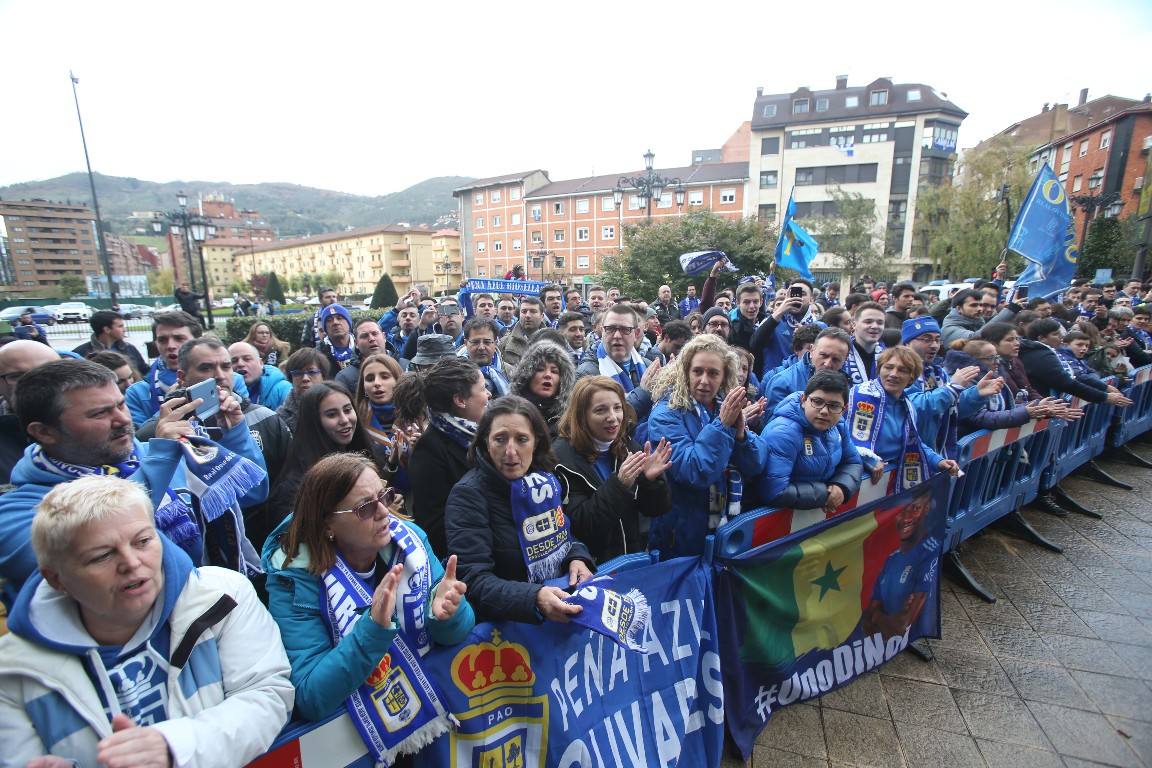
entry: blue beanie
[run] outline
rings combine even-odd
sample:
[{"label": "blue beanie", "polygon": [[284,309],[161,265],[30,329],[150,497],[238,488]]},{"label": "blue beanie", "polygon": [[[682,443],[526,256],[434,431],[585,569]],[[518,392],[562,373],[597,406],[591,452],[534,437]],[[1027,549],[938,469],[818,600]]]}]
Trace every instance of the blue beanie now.
[{"label": "blue beanie", "polygon": [[940,333],[940,327],[935,318],[930,315],[923,316],[906,320],[902,323],[901,332],[901,344],[906,344],[910,341],[922,335],[929,333]]},{"label": "blue beanie", "polygon": [[327,321],[334,316],[340,316],[346,321],[349,327],[349,331],[351,331],[353,324],[351,316],[347,309],[339,304],[332,304],[325,307],[321,310],[321,327],[326,330]]}]

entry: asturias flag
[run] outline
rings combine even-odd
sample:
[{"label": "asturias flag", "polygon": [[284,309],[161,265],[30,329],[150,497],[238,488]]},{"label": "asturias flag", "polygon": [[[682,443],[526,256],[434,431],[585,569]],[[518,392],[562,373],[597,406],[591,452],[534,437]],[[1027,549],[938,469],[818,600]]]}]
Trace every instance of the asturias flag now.
[{"label": "asturias flag", "polygon": [[1010,234],[1007,247],[1025,258],[1029,262],[1016,285],[1029,285],[1033,296],[1048,295],[1068,287],[1075,273],[1079,255],[1075,240],[1072,217],[1067,196],[1060,181],[1049,166],[1045,163],[1036,177],[1021,207]]},{"label": "asturias flag", "polygon": [[793,270],[808,280],[814,279],[809,266],[818,253],[818,244],[806,230],[794,221],[796,207],[792,194],[790,196],[775,253],[775,262],[777,266]]}]

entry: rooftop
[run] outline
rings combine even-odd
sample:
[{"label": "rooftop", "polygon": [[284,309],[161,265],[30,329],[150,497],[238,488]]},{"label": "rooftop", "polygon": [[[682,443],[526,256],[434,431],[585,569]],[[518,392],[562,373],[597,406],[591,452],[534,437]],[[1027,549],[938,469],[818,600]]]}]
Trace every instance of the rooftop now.
[{"label": "rooftop", "polygon": [[[745,181],[748,177],[748,163],[713,163],[661,169],[654,169],[655,174],[668,178],[679,178],[685,186],[699,185],[725,181]],[[525,196],[525,200],[586,193],[604,193],[612,191],[620,178],[630,176],[643,176],[645,171],[641,169],[618,173],[558,181],[547,184],[535,190],[529,195]]]},{"label": "rooftop", "polygon": [[494,186],[500,186],[505,184],[514,183],[522,181],[529,176],[535,173],[543,173],[546,177],[548,172],[541,169],[535,169],[518,173],[508,174],[500,176],[476,179],[463,186],[453,189],[453,195],[475,189]]},{"label": "rooftop", "polygon": [[[809,123],[918,114],[928,112],[942,112],[951,114],[962,120],[967,113],[930,85],[918,83],[894,83],[888,78],[879,78],[864,86],[848,87],[846,76],[837,79],[837,88],[816,91],[803,86],[792,93],[764,94],[759,91],[755,101],[751,126],[754,131]],[[870,97],[873,91],[887,91],[886,103],[873,106]],[[808,99],[807,112],[793,113],[793,104],[796,99]],[[826,109],[818,112],[818,100],[827,99]],[[856,97],[857,106],[849,107],[845,97]]]},{"label": "rooftop", "polygon": [[[379,234],[433,234],[435,230],[422,226],[406,226],[395,224],[350,229],[342,231],[321,234],[300,238],[285,239],[272,242],[264,242],[251,251],[258,252],[272,251],[305,246],[320,243],[352,239]],[[247,239],[242,240],[247,246]]]}]

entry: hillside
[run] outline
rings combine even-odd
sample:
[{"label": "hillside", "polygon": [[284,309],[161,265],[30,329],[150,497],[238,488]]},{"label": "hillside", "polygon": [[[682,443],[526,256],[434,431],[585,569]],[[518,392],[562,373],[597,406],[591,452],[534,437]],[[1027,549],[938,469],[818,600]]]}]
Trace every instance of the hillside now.
[{"label": "hillside", "polygon": [[[284,183],[236,184],[196,181],[151,182],[133,178],[95,175],[102,216],[117,234],[130,234],[142,223],[129,218],[133,211],[169,210],[176,207],[176,193],[183,189],[191,203],[199,195],[214,195],[233,200],[238,208],[257,209],[282,238],[342,230],[346,228],[402,222],[430,225],[447,216],[454,216],[457,208],[450,191],[470,180],[466,177],[441,177],[431,178],[398,192],[381,196],[362,196]],[[39,199],[91,202],[86,173],[74,173],[48,180],[20,183],[0,188],[0,199]]]}]

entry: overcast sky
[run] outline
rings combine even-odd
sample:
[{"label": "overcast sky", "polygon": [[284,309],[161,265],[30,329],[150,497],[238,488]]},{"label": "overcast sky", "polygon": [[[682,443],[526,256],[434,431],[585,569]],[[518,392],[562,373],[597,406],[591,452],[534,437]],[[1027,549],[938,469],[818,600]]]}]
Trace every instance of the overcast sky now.
[{"label": "overcast sky", "polygon": [[388,194],[434,175],[486,176],[543,167],[556,179],[636,170],[649,147],[662,168],[687,164],[693,148],[718,147],[751,114],[757,86],[769,93],[831,88],[836,74],[847,73],[853,86],[880,76],[932,85],[970,113],[961,130],[960,145],[970,146],[1053,101],[1075,102],[1080,88],[1141,99],[1151,89],[1152,3],[1143,0],[884,2],[825,0],[800,4],[803,15],[782,17],[770,2],[636,3],[587,1],[582,3],[272,2],[201,3],[0,0],[3,117],[0,121],[0,184],[49,178],[85,168],[67,72],[74,70],[95,171],[156,181],[288,182],[361,194]]}]

